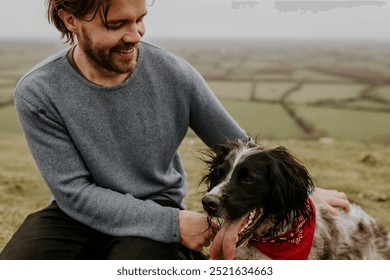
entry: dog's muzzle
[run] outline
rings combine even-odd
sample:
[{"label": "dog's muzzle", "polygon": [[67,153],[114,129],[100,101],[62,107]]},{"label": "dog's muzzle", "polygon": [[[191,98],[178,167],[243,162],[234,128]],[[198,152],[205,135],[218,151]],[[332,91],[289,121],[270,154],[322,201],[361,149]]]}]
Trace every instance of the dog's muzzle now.
[{"label": "dog's muzzle", "polygon": [[209,216],[217,216],[218,212],[218,208],[219,209],[221,204],[221,200],[220,197],[214,194],[208,194],[203,197],[202,202],[203,207]]}]

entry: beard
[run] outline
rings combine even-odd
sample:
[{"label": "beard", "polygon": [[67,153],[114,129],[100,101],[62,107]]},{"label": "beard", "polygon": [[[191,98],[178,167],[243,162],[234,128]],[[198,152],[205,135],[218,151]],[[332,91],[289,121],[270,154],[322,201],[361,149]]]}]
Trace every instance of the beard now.
[{"label": "beard", "polygon": [[[88,33],[84,28],[83,32],[84,36],[84,40],[79,41],[80,46],[84,51],[88,57],[95,65],[104,69],[107,71],[112,72],[119,74],[131,74],[135,69],[138,57],[139,48],[139,44],[131,43],[122,43],[118,44],[111,48],[108,48],[101,45],[96,44],[94,45]],[[129,51],[129,50],[133,50],[134,54],[129,57],[120,55],[121,53],[125,53]]]}]

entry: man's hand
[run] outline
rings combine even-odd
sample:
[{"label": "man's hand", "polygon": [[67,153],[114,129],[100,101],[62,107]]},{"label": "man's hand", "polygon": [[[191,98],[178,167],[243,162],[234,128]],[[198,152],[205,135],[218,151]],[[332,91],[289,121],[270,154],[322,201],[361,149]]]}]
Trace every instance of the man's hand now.
[{"label": "man's hand", "polygon": [[208,222],[206,216],[202,214],[196,212],[185,210],[180,210],[179,213],[179,227],[181,242],[183,245],[192,250],[201,251],[203,247],[208,247],[215,236],[219,229],[218,225],[212,221]]},{"label": "man's hand", "polygon": [[320,188],[316,188],[314,193],[312,194],[312,198],[316,201],[324,204],[328,206],[330,213],[334,215],[338,215],[338,213],[335,207],[338,207],[343,209],[348,212],[350,211],[350,203],[345,193],[334,190],[329,190]]}]

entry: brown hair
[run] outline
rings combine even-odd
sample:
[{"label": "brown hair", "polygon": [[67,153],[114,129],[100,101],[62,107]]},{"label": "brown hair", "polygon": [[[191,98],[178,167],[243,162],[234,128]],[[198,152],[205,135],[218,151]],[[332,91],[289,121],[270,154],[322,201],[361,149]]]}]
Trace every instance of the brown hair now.
[{"label": "brown hair", "polygon": [[[47,14],[49,22],[54,24],[57,29],[61,32],[61,38],[67,38],[66,42],[73,44],[75,39],[73,33],[68,30],[66,26],[62,20],[58,15],[59,10],[63,10],[67,12],[71,13],[76,17],[80,19],[89,20],[93,20],[99,11],[102,7],[101,14],[104,22],[107,28],[107,17],[111,1],[111,0],[47,0]],[[86,19],[85,16],[92,14],[94,16],[90,19]]]}]

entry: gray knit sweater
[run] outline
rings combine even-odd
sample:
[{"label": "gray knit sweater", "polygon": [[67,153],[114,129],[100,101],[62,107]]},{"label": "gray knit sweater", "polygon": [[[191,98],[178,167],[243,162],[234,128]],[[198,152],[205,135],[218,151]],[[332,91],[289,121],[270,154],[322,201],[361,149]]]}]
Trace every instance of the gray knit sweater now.
[{"label": "gray knit sweater", "polygon": [[116,236],[140,236],[167,243],[179,241],[178,210],[160,206],[152,200],[170,200],[180,205],[186,192],[185,173],[177,149],[190,126],[209,147],[229,139],[245,138],[246,134],[229,116],[211,92],[204,80],[188,63],[165,50],[144,42],[141,46],[137,67],[130,77],[120,85],[109,87],[98,86],[84,79],[70,64],[66,56],[68,50],[61,51],[38,65],[22,78],[17,87],[14,97],[21,124],[34,158],[44,178],[60,208],[71,217],[101,232]]}]

